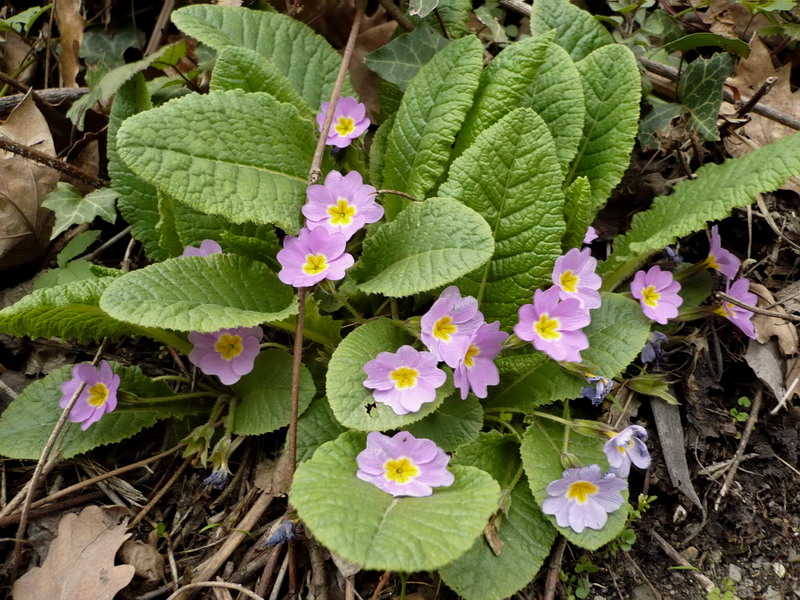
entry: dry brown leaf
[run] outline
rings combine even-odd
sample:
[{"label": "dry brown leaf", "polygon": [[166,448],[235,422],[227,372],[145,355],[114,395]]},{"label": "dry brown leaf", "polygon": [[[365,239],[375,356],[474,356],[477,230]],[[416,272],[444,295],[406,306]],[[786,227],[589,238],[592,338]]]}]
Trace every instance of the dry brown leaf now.
[{"label": "dry brown leaf", "polygon": [[[50,211],[41,207],[41,200],[54,189],[59,179],[59,173],[53,169],[11,153],[0,150],[0,269],[23,264],[40,256],[49,242],[49,229]],[[0,135],[55,157],[55,150],[51,133],[46,120],[28,95],[12,112],[0,128]]]},{"label": "dry brown leaf", "polygon": [[[766,343],[773,337],[777,337],[778,345],[783,355],[792,355],[798,352],[798,335],[796,327],[792,322],[775,317],[771,317],[759,314],[753,314],[753,321],[755,328],[756,339],[762,344]],[[780,313],[786,313],[782,306],[773,306],[775,299],[770,291],[763,285],[751,282],[750,290],[758,296],[757,306],[761,308]]]},{"label": "dry brown leaf", "polygon": [[290,487],[292,475],[288,458],[288,453],[284,453],[276,460],[264,460],[256,467],[254,479],[254,485],[262,491],[275,496],[286,496]]},{"label": "dry brown leaf", "polygon": [[786,374],[784,380],[785,388],[793,390],[793,395],[800,398],[800,356],[796,356],[786,361]]},{"label": "dry brown leaf", "polygon": [[156,584],[160,582],[164,576],[165,562],[164,557],[160,554],[155,546],[138,540],[127,540],[122,545],[120,552],[120,560],[134,567],[136,576],[145,579],[148,584]]},{"label": "dry brown leaf", "polygon": [[[100,162],[99,144],[97,140],[90,140],[84,147],[77,156],[69,161],[69,163],[86,173],[94,177],[99,176]],[[65,180],[79,189],[84,195],[94,191],[94,187],[80,180],[65,176]]]},{"label": "dry brown leaf", "polygon": [[124,525],[109,525],[105,523],[103,510],[96,506],[88,506],[80,514],[70,513],[61,518],[58,529],[58,535],[50,546],[47,557],[41,567],[35,567],[26,573],[14,583],[12,594],[15,600],[112,600],[116,593],[128,585],[134,576],[135,568],[130,565],[114,565],[115,556],[120,546],[129,536]]},{"label": "dry brown leaf", "polygon": [[54,12],[61,38],[59,61],[64,87],[78,87],[77,76],[80,68],[79,51],[83,38],[85,22],[80,13],[81,0],[55,0]]},{"label": "dry brown leaf", "polygon": [[748,9],[735,0],[690,0],[695,12],[709,28],[711,32],[730,38],[749,39],[754,31],[769,24],[767,18],[760,14],[753,16]]},{"label": "dry brown leaf", "polygon": [[[22,65],[29,61],[33,53],[30,47],[18,33],[9,31],[0,34],[0,71],[10,74],[15,74]],[[25,83],[29,82],[33,76],[38,61],[32,61],[32,63],[20,73],[16,74],[16,79]]]},{"label": "dry brown leaf", "polygon": [[784,386],[783,365],[784,361],[779,353],[778,346],[774,341],[764,344],[751,339],[744,357],[748,364],[758,377],[772,392],[776,399],[780,400],[784,395],[786,390]]}]

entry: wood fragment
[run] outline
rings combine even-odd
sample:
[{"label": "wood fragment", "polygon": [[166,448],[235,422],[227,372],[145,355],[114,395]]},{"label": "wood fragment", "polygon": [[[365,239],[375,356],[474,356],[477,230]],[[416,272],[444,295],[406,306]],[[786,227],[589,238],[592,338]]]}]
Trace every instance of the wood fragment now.
[{"label": "wood fragment", "polygon": [[702,585],[706,592],[709,592],[716,587],[715,583],[700,572],[692,565],[668,542],[656,532],[651,530],[650,534],[668,556],[678,564],[682,566],[690,569],[689,573]]},{"label": "wood fragment", "polygon": [[543,600],[554,600],[556,591],[557,584],[559,580],[558,576],[561,569],[561,565],[566,545],[566,540],[563,536],[559,535],[558,540],[551,556],[546,578]]}]

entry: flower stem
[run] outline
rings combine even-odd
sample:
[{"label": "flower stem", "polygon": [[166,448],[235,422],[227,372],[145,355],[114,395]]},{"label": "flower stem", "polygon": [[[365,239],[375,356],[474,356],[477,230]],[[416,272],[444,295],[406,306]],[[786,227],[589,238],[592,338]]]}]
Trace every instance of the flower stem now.
[{"label": "flower stem", "polygon": [[563,414],[562,412],[563,421],[561,421],[565,424],[562,448],[562,453],[567,455],[569,448],[569,441],[572,423],[570,417],[570,413],[569,400],[565,400],[564,403]]}]

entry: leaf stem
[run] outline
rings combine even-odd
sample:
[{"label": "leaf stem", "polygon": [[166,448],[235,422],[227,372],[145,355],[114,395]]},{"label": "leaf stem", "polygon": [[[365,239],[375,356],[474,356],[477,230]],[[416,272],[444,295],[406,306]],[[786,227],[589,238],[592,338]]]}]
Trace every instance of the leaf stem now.
[{"label": "leaf stem", "polygon": [[569,448],[569,441],[571,429],[572,422],[570,418],[570,411],[569,400],[565,400],[562,415],[562,421],[565,425],[564,429],[564,433],[562,447],[562,453],[567,455]]},{"label": "leaf stem", "polygon": [[291,388],[291,414],[289,428],[289,448],[290,472],[292,480],[296,469],[297,447],[297,426],[299,407],[300,371],[302,363],[302,350],[305,315],[305,299],[309,288],[300,288],[298,294],[299,309],[297,317],[294,343]]}]

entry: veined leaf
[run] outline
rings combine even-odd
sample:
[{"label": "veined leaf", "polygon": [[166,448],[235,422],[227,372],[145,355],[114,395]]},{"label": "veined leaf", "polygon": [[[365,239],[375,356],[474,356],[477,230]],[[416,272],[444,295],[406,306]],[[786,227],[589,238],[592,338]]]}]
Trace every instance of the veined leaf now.
[{"label": "veined leaf", "polygon": [[463,293],[477,297],[487,321],[500,320],[502,326],[509,327],[516,322],[518,308],[530,300],[532,290],[545,285],[549,281],[554,261],[561,253],[561,241],[565,228],[563,216],[564,194],[561,189],[562,175],[555,153],[555,146],[545,122],[533,110],[521,108],[508,114],[478,137],[465,153],[453,162],[448,178],[439,191],[441,196],[459,200],[483,216],[491,227],[495,245],[494,255],[486,265],[468,275],[459,286]]},{"label": "veined leaf", "polygon": [[283,319],[297,310],[292,288],[281,283],[265,264],[234,255],[217,255],[205,257],[187,257],[172,259],[137,270],[116,279],[103,294],[100,303],[101,308],[117,319],[147,327],[158,326],[181,331],[213,332],[223,328],[252,327],[266,321]]},{"label": "veined leaf", "polygon": [[449,40],[442,35],[437,24],[436,29],[432,26],[419,26],[414,30],[399,36],[386,45],[368,54],[365,60],[366,66],[385,80],[395,84],[400,90],[405,91],[409,83],[422,67],[438,52],[448,44]]},{"label": "veined leaf", "polygon": [[113,189],[107,188],[98,189],[85,196],[75,187],[65,182],[59,182],[56,188],[42,201],[42,205],[55,213],[56,221],[51,234],[51,240],[74,225],[91,223],[97,216],[112,225],[116,220],[116,212],[115,205],[118,195]]},{"label": "veined leaf", "polygon": [[553,29],[557,30],[555,41],[568,52],[574,61],[580,61],[597,49],[614,43],[610,33],[590,13],[575,6],[568,0],[537,0],[534,4],[530,17],[532,36],[541,35]]},{"label": "veined leaf", "polygon": [[444,23],[450,39],[457,39],[462,37],[471,33],[468,28],[468,23],[472,9],[472,2],[469,0],[439,0],[439,4],[437,9]]},{"label": "veined leaf", "polygon": [[309,407],[299,418],[297,428],[297,458],[298,464],[312,457],[315,451],[325,443],[335,439],[346,430],[335,418],[326,398],[322,397],[313,401]]},{"label": "veined leaf", "polygon": [[494,247],[491,228],[479,214],[457,201],[444,198],[433,198],[422,202],[415,202],[402,211],[395,221],[383,224],[364,240],[362,257],[351,274],[365,293],[380,293],[387,296],[402,297],[433,289],[451,282],[481,266],[493,255]]},{"label": "veined leaf", "polygon": [[501,384],[490,390],[489,398],[484,403],[485,408],[499,409],[503,408],[527,411],[560,400],[576,398],[585,384],[584,380],[568,372],[564,368],[541,352],[498,358],[496,362],[501,375]]},{"label": "veined leaf", "polygon": [[315,147],[316,129],[291,106],[262,93],[247,94],[239,90],[201,95],[193,94],[127,119],[120,127],[117,140],[119,156],[137,173],[175,198],[203,212],[220,215],[235,223],[250,221],[263,224],[274,223],[294,234],[299,230],[300,208],[305,201],[306,175]]},{"label": "veined leaf", "polygon": [[[329,99],[341,62],[341,57],[324,39],[298,20],[275,12],[257,11],[239,7],[204,5],[194,5],[181,8],[172,13],[172,20],[180,30],[216,50],[231,46],[239,46],[253,50],[270,60],[289,81],[312,108],[316,109]],[[352,90],[347,79],[342,96],[352,95]]]},{"label": "veined leaf", "polygon": [[393,125],[395,116],[393,113],[379,126],[373,138],[369,153],[369,183],[378,189],[382,188],[382,180],[385,154],[386,150],[386,141]]},{"label": "veined leaf", "polygon": [[476,439],[483,426],[483,410],[481,404],[475,396],[469,395],[466,400],[461,400],[460,395],[454,393],[446,399],[438,409],[421,420],[404,428],[416,437],[431,439],[440,447],[447,452],[455,451],[459,447]]},{"label": "veined leaf", "polygon": [[594,214],[591,199],[591,187],[586,177],[579,177],[572,182],[565,192],[566,200],[565,208],[566,230],[562,243],[564,253],[573,248],[580,248],[586,235],[587,231],[593,220]]},{"label": "veined leaf", "polygon": [[356,457],[365,447],[365,434],[348,432],[319,448],[311,459],[300,465],[295,475],[290,498],[300,517],[318,540],[334,552],[364,568],[410,572],[435,569],[453,560],[466,551],[481,532],[497,504],[499,487],[487,473],[473,467],[455,466],[450,468],[456,478],[452,486],[433,489],[433,495],[424,498],[392,497],[372,484],[358,479]]},{"label": "veined leaf", "polygon": [[676,238],[704,228],[708,221],[727,217],[733,208],[746,206],[752,202],[755,195],[777,189],[791,177],[800,174],[800,134],[792,134],[739,158],[726,160],[723,164],[707,164],[697,170],[696,179],[684,181],[678,184],[671,195],[655,198],[651,209],[635,214],[629,232],[615,239],[614,252],[607,260],[599,265],[598,272],[604,277],[604,289],[614,289],[639,265],[652,253],[674,242]]},{"label": "veined leaf", "polygon": [[[698,130],[702,139],[706,141],[714,141],[720,139],[717,124],[720,108],[722,104],[722,93],[724,82],[732,74],[734,61],[731,54],[723,52],[714,55],[708,59],[698,58],[686,66],[681,74],[678,84],[678,97],[682,105],[690,112],[689,127]],[[747,45],[741,42],[745,47],[749,49]]]}]

